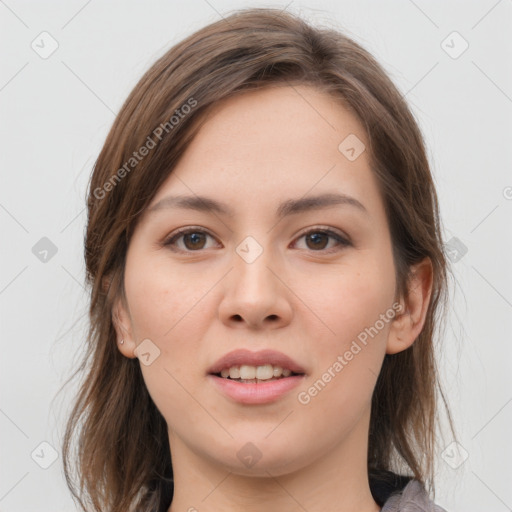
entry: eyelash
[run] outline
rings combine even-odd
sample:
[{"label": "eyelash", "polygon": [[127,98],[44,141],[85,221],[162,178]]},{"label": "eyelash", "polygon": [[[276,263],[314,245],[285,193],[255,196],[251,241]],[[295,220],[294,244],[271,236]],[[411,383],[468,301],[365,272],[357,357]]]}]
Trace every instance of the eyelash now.
[{"label": "eyelash", "polygon": [[[338,245],[329,249],[311,250],[311,252],[320,253],[325,253],[329,254],[338,250],[342,247],[347,247],[352,245],[351,242],[332,230],[327,228],[316,227],[301,234],[298,239],[302,238],[313,233],[319,233],[327,235],[331,238],[335,239],[338,243]],[[191,250],[186,250],[174,248],[172,247],[175,242],[184,235],[194,233],[201,233],[214,238],[213,236],[205,230],[201,228],[188,227],[186,228],[182,228],[173,233],[171,236],[164,241],[163,245],[176,252],[192,253],[201,251],[205,249],[198,249],[197,251]]]}]

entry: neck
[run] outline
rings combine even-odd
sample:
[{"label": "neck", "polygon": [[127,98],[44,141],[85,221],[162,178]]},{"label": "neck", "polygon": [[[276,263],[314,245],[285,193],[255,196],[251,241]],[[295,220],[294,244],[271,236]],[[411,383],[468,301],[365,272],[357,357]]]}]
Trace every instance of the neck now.
[{"label": "neck", "polygon": [[[331,447],[323,454],[309,464],[291,472],[281,473],[274,468],[261,468],[256,477],[238,474],[236,469],[220,465],[192,451],[174,432],[170,433],[170,442],[174,472],[174,493],[173,500],[168,512],[233,512],[243,510],[247,512],[295,512],[299,510],[311,512],[322,512],[326,510],[344,512],[378,512],[380,508],[373,499],[369,487],[367,467],[367,426],[358,425],[338,445]],[[362,421],[367,424],[369,417]]]}]

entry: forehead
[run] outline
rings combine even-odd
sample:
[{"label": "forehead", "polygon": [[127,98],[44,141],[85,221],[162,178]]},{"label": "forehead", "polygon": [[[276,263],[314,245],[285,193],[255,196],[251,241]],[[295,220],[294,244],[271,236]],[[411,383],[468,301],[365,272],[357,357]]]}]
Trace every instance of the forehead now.
[{"label": "forehead", "polygon": [[[193,143],[196,149],[208,151],[207,155],[203,153],[204,158],[215,157],[225,159],[240,157],[251,154],[251,162],[277,161],[279,157],[292,162],[299,160],[314,162],[315,157],[339,156],[339,143],[352,133],[367,147],[367,136],[359,120],[342,103],[339,99],[306,85],[295,86],[275,86],[238,94],[221,101],[211,107],[201,128]],[[194,157],[200,157],[199,152],[195,152]]]},{"label": "forehead", "polygon": [[[169,177],[156,194],[150,206],[154,205],[169,193],[209,195],[216,192],[229,200],[237,202],[237,198],[264,198],[269,201],[282,202],[283,198],[300,197],[310,193],[337,192],[350,195],[362,201],[379,201],[375,179],[370,169],[367,136],[359,120],[337,99],[310,86],[279,86],[243,93],[223,100],[214,105],[202,121],[201,127]],[[356,141],[359,154],[356,159],[349,159],[343,152],[346,140]]]}]

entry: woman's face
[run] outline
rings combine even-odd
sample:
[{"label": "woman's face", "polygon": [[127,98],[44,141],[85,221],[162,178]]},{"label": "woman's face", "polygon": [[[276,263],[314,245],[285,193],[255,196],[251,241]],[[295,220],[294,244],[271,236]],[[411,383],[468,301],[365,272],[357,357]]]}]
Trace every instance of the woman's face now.
[{"label": "woman's face", "polygon": [[[119,348],[128,358],[138,356],[149,393],[168,424],[173,462],[180,457],[197,457],[240,474],[284,474],[338,453],[365,464],[371,397],[384,356],[391,344],[393,317],[396,312],[394,264],[389,230],[382,200],[369,164],[367,136],[357,119],[332,98],[312,88],[284,86],[246,93],[218,104],[155,197],[138,224],[129,245],[125,273],[126,306],[117,304],[126,342]],[[237,377],[237,367],[247,363],[241,372],[249,380],[254,366],[262,379],[290,365],[283,357],[293,360],[297,374],[266,382],[240,382],[225,378],[231,366],[231,376]],[[221,357],[238,349],[257,355],[261,351],[277,351],[254,359],[239,354],[222,364],[224,377],[210,374]]]}]

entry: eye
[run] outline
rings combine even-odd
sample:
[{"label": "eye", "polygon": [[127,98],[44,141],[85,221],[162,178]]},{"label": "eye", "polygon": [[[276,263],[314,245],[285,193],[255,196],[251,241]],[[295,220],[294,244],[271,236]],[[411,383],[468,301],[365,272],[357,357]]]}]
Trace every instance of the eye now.
[{"label": "eye", "polygon": [[[308,231],[300,236],[298,240],[305,238],[306,244],[307,245],[306,249],[310,249],[316,252],[323,251],[330,253],[339,250],[339,246],[344,247],[352,245],[349,241],[339,234],[329,229],[324,229],[316,228]],[[330,239],[337,243],[333,246],[325,247],[329,245],[329,239]]]},{"label": "eye", "polygon": [[[169,247],[173,250],[188,252],[194,252],[198,250],[206,249],[205,242],[208,237],[213,238],[210,234],[203,230],[198,228],[183,228],[172,234],[164,243],[164,245]],[[176,242],[180,240],[181,238],[182,244]]]},{"label": "eye", "polygon": [[[173,251],[192,252],[196,252],[204,249],[208,249],[206,242],[208,238],[214,239],[208,232],[200,228],[189,227],[183,228],[170,235],[170,237],[164,242],[164,246],[170,247]],[[349,241],[339,234],[329,229],[319,228],[314,228],[302,234],[297,240],[304,238],[306,242],[306,248],[317,252],[323,251],[329,253],[340,249],[338,247],[346,247],[352,245]],[[330,241],[334,241],[334,246],[328,247]]]}]

